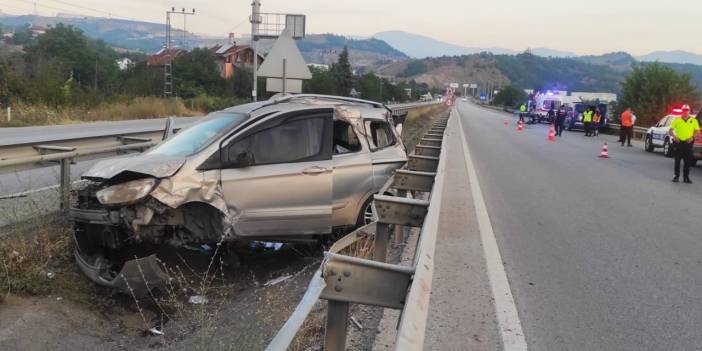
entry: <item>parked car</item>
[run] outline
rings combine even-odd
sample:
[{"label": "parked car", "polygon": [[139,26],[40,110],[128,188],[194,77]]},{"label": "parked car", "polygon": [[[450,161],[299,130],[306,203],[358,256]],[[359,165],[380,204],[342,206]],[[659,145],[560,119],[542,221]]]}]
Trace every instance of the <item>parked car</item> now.
[{"label": "parked car", "polygon": [[[669,134],[670,126],[675,119],[680,118],[680,113],[675,111],[658,120],[660,121],[654,126],[648,129],[645,138],[644,147],[647,152],[653,152],[657,148],[663,148],[663,154],[667,157],[672,157],[672,139]],[[699,159],[702,159],[702,136],[698,135],[694,142],[693,151],[694,159],[693,163],[696,164]],[[694,115],[690,118],[696,118]]]},{"label": "parked car", "polygon": [[338,229],[354,228],[372,221],[371,198],[407,159],[405,149],[393,124],[391,112],[382,104],[361,100],[321,95],[294,95],[256,103],[245,104],[210,114],[195,124],[140,155],[101,161],[83,175],[70,215],[74,222],[75,256],[82,271],[97,283],[127,292],[144,291],[160,285],[165,278],[155,255],[142,252],[138,258],[123,259],[122,250],[148,244],[168,244],[177,246],[253,241],[297,242],[318,240]]}]

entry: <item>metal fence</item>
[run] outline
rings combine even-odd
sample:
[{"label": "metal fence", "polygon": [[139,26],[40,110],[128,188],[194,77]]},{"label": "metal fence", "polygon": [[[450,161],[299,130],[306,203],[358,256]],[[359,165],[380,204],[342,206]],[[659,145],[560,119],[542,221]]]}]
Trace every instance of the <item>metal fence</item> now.
[{"label": "metal fence", "polygon": [[[350,304],[370,305],[402,310],[395,346],[395,350],[411,351],[423,349],[425,328],[427,319],[433,272],[433,263],[446,159],[442,146],[449,117],[441,117],[423,137],[403,169],[398,170],[378,194],[386,194],[392,189],[397,196],[375,195],[373,208],[378,221],[358,229],[338,241],[326,252],[323,262],[314,275],[305,294],[293,313],[268,346],[268,351],[281,351],[287,349],[317,301],[323,299],[328,301],[324,346],[325,351],[345,351]],[[390,236],[394,232],[396,242],[404,241],[405,227],[421,228],[412,266],[389,264],[386,260]],[[340,253],[363,238],[373,237],[373,260],[349,256]],[[409,193],[416,195],[428,193],[429,201],[420,199],[416,196],[408,197]]]}]

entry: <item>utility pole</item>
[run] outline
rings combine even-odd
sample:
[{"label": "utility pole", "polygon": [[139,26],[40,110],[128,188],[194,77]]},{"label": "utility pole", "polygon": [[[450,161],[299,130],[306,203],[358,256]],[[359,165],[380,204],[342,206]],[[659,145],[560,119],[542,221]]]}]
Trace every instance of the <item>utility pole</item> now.
[{"label": "utility pole", "polygon": [[259,16],[261,4],[259,0],[253,0],[251,5],[252,7],[252,14],[250,20],[252,26],[251,33],[251,46],[253,53],[253,80],[252,99],[254,102],[257,101],[257,86],[258,88],[257,79],[258,79],[257,72],[258,67],[257,42],[258,38],[257,38],[259,26],[261,20]]},{"label": "utility pole", "polygon": [[175,57],[170,57],[171,53],[170,51],[172,47],[171,32],[172,28],[171,23],[171,14],[182,14],[184,19],[184,27],[182,37],[181,46],[184,46],[185,36],[185,26],[186,22],[185,19],[187,15],[195,15],[195,10],[193,7],[192,12],[186,12],[185,7],[179,12],[175,10],[175,6],[170,9],[166,11],[166,41],[165,45],[166,55],[169,56],[164,64],[164,98],[168,98],[174,95],[173,83],[174,77],[173,79],[172,62]]},{"label": "utility pole", "polygon": [[98,57],[96,56],[95,64],[95,68],[94,85],[94,90],[97,91],[98,85]]}]

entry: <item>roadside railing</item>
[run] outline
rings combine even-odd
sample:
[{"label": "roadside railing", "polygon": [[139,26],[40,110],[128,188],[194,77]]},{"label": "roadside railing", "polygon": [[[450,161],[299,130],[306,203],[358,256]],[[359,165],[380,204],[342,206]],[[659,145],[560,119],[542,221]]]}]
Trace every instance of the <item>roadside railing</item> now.
[{"label": "roadside railing", "polygon": [[[433,261],[446,161],[442,145],[449,117],[442,117],[426,132],[405,166],[397,171],[378,193],[387,194],[394,190],[395,196],[375,195],[373,208],[378,221],[360,228],[339,240],[325,253],[323,262],[310,281],[308,288],[295,310],[268,346],[267,351],[281,351],[287,349],[319,299],[328,300],[324,346],[325,351],[345,351],[350,304],[369,305],[402,310],[395,346],[395,350],[411,351],[423,349],[425,328],[427,319],[433,272]],[[421,228],[415,254],[411,266],[386,263],[390,236],[394,234],[396,242],[404,242],[405,231],[407,227]],[[363,238],[373,238],[373,260],[345,255],[340,253]],[[418,194],[427,194],[428,200],[420,199]]]},{"label": "roadside railing", "polygon": [[[648,128],[635,126],[633,129],[634,138],[640,139],[644,139],[645,135],[647,134]],[[620,131],[621,129],[621,125],[619,124],[613,123],[609,123],[607,127],[615,131]]]}]

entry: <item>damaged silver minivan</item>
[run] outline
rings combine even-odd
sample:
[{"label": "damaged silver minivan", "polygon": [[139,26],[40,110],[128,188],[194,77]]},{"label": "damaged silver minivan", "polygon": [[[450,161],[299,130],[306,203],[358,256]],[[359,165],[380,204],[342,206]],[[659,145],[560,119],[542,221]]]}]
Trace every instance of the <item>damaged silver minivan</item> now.
[{"label": "damaged silver minivan", "polygon": [[75,198],[71,209],[76,247],[75,256],[81,270],[95,282],[127,292],[142,291],[161,286],[166,278],[155,254],[124,257],[123,250],[148,243],[181,246],[196,244],[245,241],[294,242],[317,240],[338,230],[347,230],[372,221],[371,197],[408,159],[390,111],[382,104],[361,100],[321,95],[294,95],[234,107],[213,113],[142,154],[101,161],[84,174],[74,192]]}]

